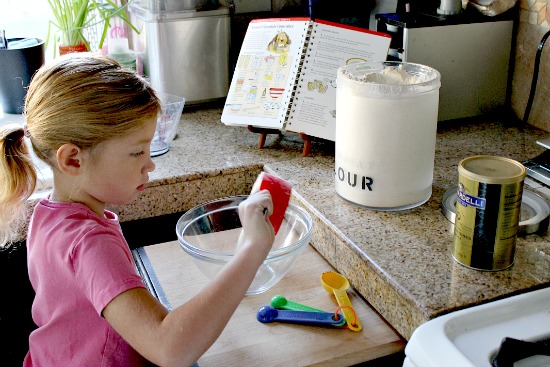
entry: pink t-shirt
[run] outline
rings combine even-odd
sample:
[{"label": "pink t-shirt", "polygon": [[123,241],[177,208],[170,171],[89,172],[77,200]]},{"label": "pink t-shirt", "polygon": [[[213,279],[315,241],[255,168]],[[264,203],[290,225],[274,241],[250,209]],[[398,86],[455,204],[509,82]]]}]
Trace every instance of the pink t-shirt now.
[{"label": "pink t-shirt", "polygon": [[23,366],[94,366],[139,366],[148,364],[133,348],[126,343],[101,315],[102,311],[109,302],[124,291],[144,285],[135,268],[129,248],[122,234],[117,215],[106,210],[104,219],[98,216],[86,206],[78,203],[60,203],[42,199],[34,209],[27,237],[28,265],[29,277],[36,294],[32,308],[32,317],[38,328],[32,332],[29,339],[30,349]]}]

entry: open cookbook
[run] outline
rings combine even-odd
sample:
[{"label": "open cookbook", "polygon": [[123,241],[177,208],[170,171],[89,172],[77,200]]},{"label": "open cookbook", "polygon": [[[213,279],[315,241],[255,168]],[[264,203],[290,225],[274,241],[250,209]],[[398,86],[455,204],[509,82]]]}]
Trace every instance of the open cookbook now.
[{"label": "open cookbook", "polygon": [[222,122],[227,125],[245,126],[292,131],[320,138],[335,141],[336,94],[336,77],[338,68],[354,62],[382,60],[386,60],[391,39],[390,35],[361,28],[319,20],[314,21],[307,18],[272,18],[253,20],[249,25],[243,41],[221,118]]}]

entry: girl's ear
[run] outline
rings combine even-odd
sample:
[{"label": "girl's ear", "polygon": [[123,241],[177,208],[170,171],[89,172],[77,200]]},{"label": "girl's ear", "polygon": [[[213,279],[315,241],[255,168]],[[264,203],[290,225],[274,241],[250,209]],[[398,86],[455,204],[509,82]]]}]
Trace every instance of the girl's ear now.
[{"label": "girl's ear", "polygon": [[64,173],[68,174],[72,176],[76,176],[81,173],[81,169],[83,156],[83,152],[81,148],[71,143],[67,143],[58,148],[56,153],[57,163],[59,170]]}]

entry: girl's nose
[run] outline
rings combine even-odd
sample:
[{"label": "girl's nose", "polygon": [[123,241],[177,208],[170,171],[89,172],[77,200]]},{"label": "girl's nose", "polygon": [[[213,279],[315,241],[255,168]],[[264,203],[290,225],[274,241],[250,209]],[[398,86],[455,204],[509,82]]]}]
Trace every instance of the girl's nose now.
[{"label": "girl's nose", "polygon": [[144,167],[146,172],[150,172],[154,171],[156,166],[151,157],[149,157],[149,161],[147,163],[145,167]]}]

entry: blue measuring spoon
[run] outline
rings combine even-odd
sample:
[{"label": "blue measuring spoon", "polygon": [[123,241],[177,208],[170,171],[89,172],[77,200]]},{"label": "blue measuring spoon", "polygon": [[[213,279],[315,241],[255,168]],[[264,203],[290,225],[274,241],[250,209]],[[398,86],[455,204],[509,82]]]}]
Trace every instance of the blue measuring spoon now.
[{"label": "blue measuring spoon", "polygon": [[325,326],[338,326],[338,324],[342,324],[342,320],[345,323],[344,317],[339,313],[336,320],[333,313],[323,312],[303,311],[279,310],[269,305],[267,305],[260,308],[257,313],[257,320],[263,323],[278,322],[282,322],[302,324]]},{"label": "blue measuring spoon", "polygon": [[[271,299],[270,304],[274,308],[282,310],[301,311],[320,312],[324,313],[326,311],[318,309],[288,300],[284,296],[280,295],[276,295]],[[341,321],[342,322],[334,324],[334,326],[342,326],[347,322],[343,317]]]}]

